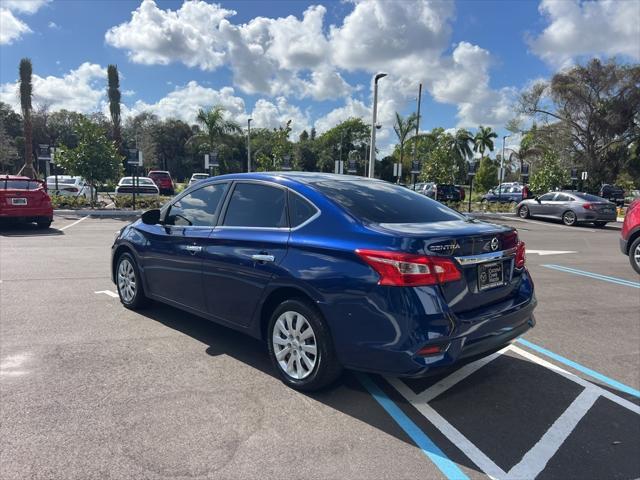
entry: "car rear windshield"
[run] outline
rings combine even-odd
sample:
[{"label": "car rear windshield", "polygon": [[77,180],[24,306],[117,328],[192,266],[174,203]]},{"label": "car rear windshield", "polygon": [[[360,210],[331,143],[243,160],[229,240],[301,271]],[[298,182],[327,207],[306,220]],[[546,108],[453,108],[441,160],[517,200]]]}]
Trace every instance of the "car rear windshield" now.
[{"label": "car rear windshield", "polygon": [[458,189],[455,185],[445,184],[439,184],[438,186],[437,184],[437,189],[443,193],[448,194],[455,193],[459,190]]},{"label": "car rear windshield", "polygon": [[0,190],[34,190],[42,186],[40,183],[35,181],[15,179],[3,180],[0,179]]},{"label": "car rear windshield", "polygon": [[169,173],[165,172],[150,172],[149,175],[149,177],[154,178],[170,178],[170,177]]},{"label": "car rear windshield", "polygon": [[[136,178],[136,184],[139,185],[156,185],[150,179],[146,178]],[[121,185],[132,185],[133,181],[131,177],[125,177],[118,183]]]},{"label": "car rear windshield", "polygon": [[403,187],[384,182],[339,180],[317,182],[314,187],[346,210],[355,217],[365,222],[382,224],[399,223],[428,223],[465,219],[461,215],[441,204],[425,196]]},{"label": "car rear windshield", "polygon": [[207,174],[193,174],[192,177],[194,179],[204,179],[209,178],[209,175]]},{"label": "car rear windshield", "polygon": [[581,199],[591,202],[607,202],[609,201],[601,197],[585,193],[571,193],[575,196]]}]

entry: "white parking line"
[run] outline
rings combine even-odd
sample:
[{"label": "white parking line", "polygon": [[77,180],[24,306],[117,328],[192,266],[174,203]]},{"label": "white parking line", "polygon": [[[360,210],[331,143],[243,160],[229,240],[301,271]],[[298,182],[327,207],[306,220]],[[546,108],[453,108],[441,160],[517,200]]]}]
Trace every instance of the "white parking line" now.
[{"label": "white parking line", "polygon": [[89,217],[89,215],[88,215],[84,217],[83,217],[76,221],[59,229],[61,231],[65,230],[79,223]]},{"label": "white parking line", "polygon": [[533,479],[542,471],[564,442],[574,430],[578,423],[586,414],[600,396],[598,391],[592,388],[585,388],[581,393],[545,433],[539,441],[524,456],[521,461],[512,468],[508,473],[508,477],[514,479],[529,478]]},{"label": "white parking line", "polygon": [[[604,397],[635,413],[640,414],[639,406],[611,392],[535,355],[513,345],[509,345],[496,353],[466,365],[422,392],[417,394],[398,378],[386,377],[387,382],[391,385],[417,410],[466,456],[486,474],[494,479],[512,479],[535,478],[545,467],[599,397]],[[584,389],[537,442],[509,472],[505,472],[491,459],[434,409],[428,403],[459,382],[503,354],[509,350],[528,360],[552,371],[584,387]]]},{"label": "white parking line", "polygon": [[98,294],[104,294],[109,296],[113,298],[118,298],[118,294],[112,291],[108,290],[104,290],[102,291],[96,291],[93,293]]}]

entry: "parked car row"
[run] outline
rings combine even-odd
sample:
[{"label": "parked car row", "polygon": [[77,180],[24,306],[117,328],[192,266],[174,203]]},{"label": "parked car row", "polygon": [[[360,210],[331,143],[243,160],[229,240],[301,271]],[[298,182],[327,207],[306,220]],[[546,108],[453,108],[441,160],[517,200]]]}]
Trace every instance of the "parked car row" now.
[{"label": "parked car row", "polygon": [[89,199],[95,196],[95,188],[88,183],[85,179],[79,176],[61,175],[56,176],[48,176],[46,179],[47,190],[52,195],[79,197]]},{"label": "parked car row", "polygon": [[463,187],[451,184],[440,184],[432,182],[428,182],[426,183],[422,183],[416,184],[416,188],[415,191],[435,200],[442,202],[459,202],[465,199],[465,194]]}]

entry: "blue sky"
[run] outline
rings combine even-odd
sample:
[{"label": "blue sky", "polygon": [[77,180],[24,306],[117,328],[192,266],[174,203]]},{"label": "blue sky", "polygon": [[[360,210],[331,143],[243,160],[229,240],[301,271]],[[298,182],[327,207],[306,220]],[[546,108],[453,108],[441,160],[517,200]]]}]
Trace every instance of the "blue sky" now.
[{"label": "blue sky", "polygon": [[321,132],[349,116],[370,117],[371,75],[377,71],[390,72],[381,82],[380,102],[381,142],[391,144],[393,112],[409,113],[414,110],[418,83],[424,83],[422,128],[490,125],[502,132],[505,122],[514,115],[513,102],[521,90],[535,80],[548,78],[558,69],[593,56],[616,56],[624,61],[637,62],[640,57],[640,0],[578,2],[574,0],[510,1],[463,0],[455,2],[366,1],[360,2],[234,1],[215,3],[154,0],[0,0],[0,100],[16,106],[15,87],[19,59],[30,56],[35,69],[35,104],[47,104],[51,110],[66,108],[87,112],[105,109],[104,70],[110,62],[119,66],[125,116],[149,110],[162,117],[178,116],[190,122],[198,108],[221,102],[240,123],[251,115],[255,126],[273,127],[291,118],[295,132],[314,126]]}]

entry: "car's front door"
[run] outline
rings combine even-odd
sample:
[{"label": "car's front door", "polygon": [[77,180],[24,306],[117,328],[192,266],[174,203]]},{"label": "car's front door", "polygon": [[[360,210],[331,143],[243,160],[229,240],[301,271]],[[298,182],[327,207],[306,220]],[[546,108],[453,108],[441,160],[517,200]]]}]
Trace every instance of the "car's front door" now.
[{"label": "car's front door", "polygon": [[147,246],[144,250],[143,268],[149,293],[201,312],[207,312],[202,285],[202,263],[206,241],[212,233],[228,183],[218,183],[202,187],[175,200],[168,208],[164,217],[164,224],[155,226],[147,231]]},{"label": "car's front door", "polygon": [[235,183],[229,196],[224,217],[209,239],[204,254],[203,270],[204,274],[204,292],[209,313],[218,319],[240,325],[248,325],[270,279],[280,271],[280,265],[287,252],[287,246],[290,232],[287,211],[287,190],[277,185],[260,182],[243,181]]},{"label": "car's front door", "polygon": [[551,210],[553,200],[556,194],[555,192],[551,192],[538,197],[537,201],[532,201],[529,206],[531,214],[534,215],[547,216]]}]

